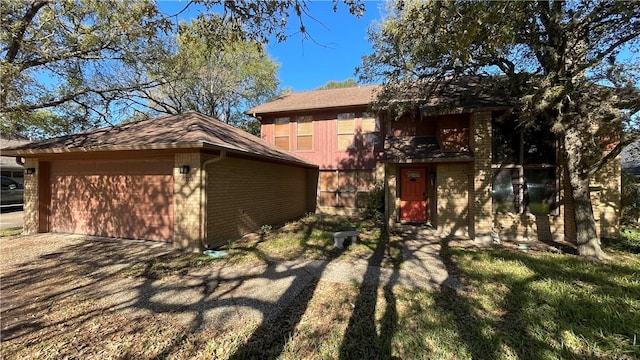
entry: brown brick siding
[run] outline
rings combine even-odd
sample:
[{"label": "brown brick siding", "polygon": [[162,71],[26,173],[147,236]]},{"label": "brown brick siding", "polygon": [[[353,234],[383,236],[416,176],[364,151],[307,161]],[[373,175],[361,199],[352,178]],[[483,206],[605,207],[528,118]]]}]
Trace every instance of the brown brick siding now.
[{"label": "brown brick siding", "polygon": [[621,182],[620,158],[617,157],[604,166],[596,175],[591,183],[592,189],[591,196],[592,200],[592,204],[596,222],[596,228],[599,236],[609,238],[617,237],[619,233]]},{"label": "brown brick siding", "polygon": [[470,228],[470,237],[483,241],[490,239],[492,228],[492,200],[491,196],[492,176],[492,171],[491,167],[492,161],[492,115],[489,111],[473,113],[471,120],[472,136],[471,146],[473,150],[474,157],[473,170],[473,183],[469,198],[471,227]]},{"label": "brown brick siding", "polygon": [[234,158],[226,158],[207,167],[207,243],[215,246],[222,245],[227,241],[237,239],[246,234],[260,229],[262,225],[269,225],[281,223],[304,215],[307,209],[307,172],[305,168]]},{"label": "brown brick siding", "polygon": [[470,164],[438,164],[437,169],[437,229],[439,234],[451,234],[463,236],[469,236],[469,227],[470,223],[469,214],[469,209],[470,179],[469,181],[470,168]]},{"label": "brown brick siding", "polygon": [[[204,247],[201,238],[202,213],[201,204],[201,165],[204,160],[200,153],[197,152],[193,153],[176,153],[173,173],[174,179],[174,238],[173,243],[175,247],[182,249],[198,249]],[[180,174],[180,167],[184,165],[190,166],[190,170],[188,174]]]},{"label": "brown brick siding", "polygon": [[35,174],[24,174],[24,198],[23,202],[24,204],[23,211],[24,217],[23,234],[33,234],[39,232],[39,177],[41,176],[39,166],[38,158],[26,158],[24,168],[35,168]]}]

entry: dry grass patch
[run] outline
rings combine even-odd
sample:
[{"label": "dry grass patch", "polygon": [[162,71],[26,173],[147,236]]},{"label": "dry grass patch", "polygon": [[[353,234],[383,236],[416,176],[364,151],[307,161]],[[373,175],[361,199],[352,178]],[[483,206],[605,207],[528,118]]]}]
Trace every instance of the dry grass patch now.
[{"label": "dry grass patch", "polygon": [[[384,257],[379,265],[386,267],[398,267],[402,260],[402,246],[399,236],[390,240],[382,229],[382,224],[374,221],[355,217],[310,214],[297,221],[288,223],[265,234],[255,234],[230,243],[224,248],[230,255],[222,261],[228,264],[249,263],[257,263],[270,264],[280,261],[300,259],[333,260],[353,262],[366,261],[378,250],[378,245],[382,244],[386,248]],[[360,235],[357,243],[351,243],[347,239],[345,249],[334,249],[333,232],[356,229]]]}]

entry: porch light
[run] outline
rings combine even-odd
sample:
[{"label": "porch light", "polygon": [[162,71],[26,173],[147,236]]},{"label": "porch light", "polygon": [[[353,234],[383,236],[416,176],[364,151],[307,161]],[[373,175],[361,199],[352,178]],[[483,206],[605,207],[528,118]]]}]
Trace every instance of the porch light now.
[{"label": "porch light", "polygon": [[35,174],[36,170],[35,168],[26,168],[25,170],[25,174],[32,175],[30,174]]},{"label": "porch light", "polygon": [[188,174],[190,171],[190,166],[188,165],[183,165],[179,167],[180,174]]}]

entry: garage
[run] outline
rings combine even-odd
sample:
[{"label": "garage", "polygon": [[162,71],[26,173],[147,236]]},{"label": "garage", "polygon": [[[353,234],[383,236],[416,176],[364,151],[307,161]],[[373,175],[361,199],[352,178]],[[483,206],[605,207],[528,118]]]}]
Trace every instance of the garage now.
[{"label": "garage", "polygon": [[70,233],[171,242],[173,238],[173,158],[160,158],[148,160],[66,160],[49,162],[50,194],[48,221],[49,232]]},{"label": "garage", "polygon": [[259,231],[262,226],[283,223],[315,210],[318,167],[272,145],[253,135],[195,111],[147,119],[2,149],[3,155],[14,156],[24,167],[24,233],[67,233],[169,242],[179,249],[197,250],[218,247],[251,232]]}]

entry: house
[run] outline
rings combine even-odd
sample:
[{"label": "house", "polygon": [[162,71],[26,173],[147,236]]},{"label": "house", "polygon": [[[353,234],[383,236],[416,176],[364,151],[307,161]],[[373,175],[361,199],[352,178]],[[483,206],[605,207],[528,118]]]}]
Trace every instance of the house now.
[{"label": "house", "polygon": [[173,243],[177,248],[198,249],[217,246],[259,229],[262,225],[280,223],[314,210],[317,166],[267,143],[256,137],[213,118],[194,112],[128,123],[78,134],[11,147],[2,150],[2,154],[25,158],[25,178],[24,233],[58,232],[153,240]]},{"label": "house", "polygon": [[[0,156],[0,172],[2,176],[8,177],[21,184],[23,183],[23,177],[24,169],[22,165],[18,163],[14,157],[5,156],[2,154],[4,156]],[[10,147],[27,144],[29,142],[26,140],[12,139],[8,139],[0,138],[0,148]]]},{"label": "house", "polygon": [[[422,106],[399,116],[392,116],[386,111],[372,112],[369,105],[381,88],[376,85],[285,94],[267,103],[255,107],[246,112],[261,121],[261,139],[319,166],[316,211],[328,213],[355,213],[362,207],[368,191],[378,184],[385,188],[385,216],[388,227],[407,223],[431,224],[440,234],[454,234],[488,242],[499,238],[525,241],[531,239],[549,240],[576,239],[576,226],[571,210],[574,201],[567,191],[567,181],[559,166],[562,160],[549,129],[536,126],[523,131],[516,123],[509,100],[484,95],[476,84],[468,83],[445,91],[438,97],[423,99]],[[603,236],[614,236],[617,232],[620,199],[619,162],[613,161],[593,180],[592,195],[599,233]]]},{"label": "house", "polygon": [[636,178],[640,184],[640,140],[636,140],[636,141],[627,146],[623,150],[621,154],[621,163],[622,171],[630,174],[636,177]]}]

